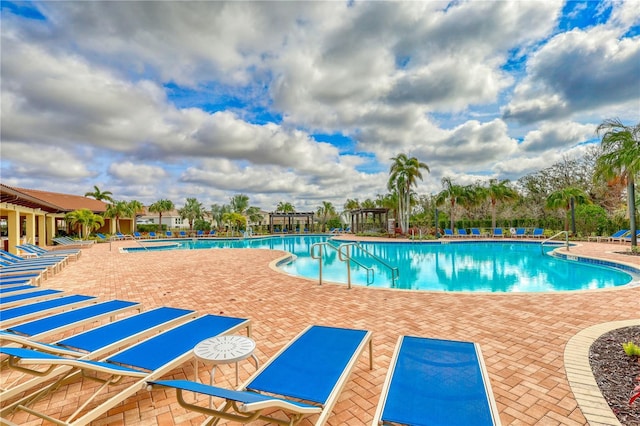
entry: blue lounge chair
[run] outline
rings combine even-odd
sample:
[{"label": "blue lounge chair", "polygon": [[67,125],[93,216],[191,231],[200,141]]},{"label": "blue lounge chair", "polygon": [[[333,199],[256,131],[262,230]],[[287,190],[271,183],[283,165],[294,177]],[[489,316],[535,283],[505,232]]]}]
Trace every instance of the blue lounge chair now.
[{"label": "blue lounge chair", "polygon": [[607,240],[609,242],[624,242],[626,237],[631,235],[629,234],[631,234],[630,230],[627,230],[623,233],[620,232],[623,230],[621,230],[610,236]]},{"label": "blue lounge chair", "polygon": [[52,239],[54,242],[60,245],[67,246],[77,246],[86,247],[90,246],[96,242],[93,240],[76,240],[69,237],[58,237]]},{"label": "blue lounge chair", "polygon": [[166,237],[171,238],[173,237],[173,235],[172,231],[166,231],[165,234]]},{"label": "blue lounge chair", "polygon": [[131,235],[127,234],[123,234],[120,232],[116,232],[116,237],[120,240],[133,239],[135,238]]},{"label": "blue lounge chair", "polygon": [[15,285],[16,282],[21,284],[27,282],[31,283],[38,286],[41,282],[43,276],[42,272],[29,272],[18,274],[2,274],[1,269],[0,270],[0,286],[11,285]]},{"label": "blue lounge chair", "polygon": [[20,306],[2,310],[2,314],[0,317],[0,327],[5,328],[19,322],[23,322],[39,316],[43,316],[55,311],[59,311],[76,307],[90,303],[94,303],[98,300],[93,296],[77,295],[70,295],[58,298]]},{"label": "blue lounge chair", "polygon": [[216,232],[216,230],[213,230],[213,229],[209,231],[209,236],[211,237],[215,236]]},{"label": "blue lounge chair", "polygon": [[533,238],[543,238],[544,236],[544,229],[542,228],[534,228],[532,235]]},{"label": "blue lounge chair", "polygon": [[202,230],[197,230],[196,234],[196,238],[197,237],[199,238],[204,236],[204,231]]},{"label": "blue lounge chair", "polygon": [[[631,241],[631,232],[630,232],[620,241],[623,242],[630,243]],[[639,238],[640,238],[640,230],[638,230],[637,234],[636,232],[636,237]]]},{"label": "blue lounge chair", "polygon": [[29,244],[24,244],[15,246],[23,252],[35,257],[39,258],[58,257],[66,257],[71,260],[77,260],[82,253],[80,249],[56,250],[52,251],[46,250],[41,247],[35,245]]},{"label": "blue lounge chair", "polygon": [[0,288],[4,288],[13,287],[21,285],[34,285],[32,278],[22,277],[15,278],[11,276],[4,278],[0,279]]},{"label": "blue lounge chair", "polygon": [[0,250],[0,262],[7,266],[40,266],[51,267],[56,271],[60,270],[62,266],[68,264],[68,257],[60,255],[42,258],[34,257],[28,258],[24,258],[13,254],[3,250]]},{"label": "blue lounge chair", "polygon": [[621,238],[627,233],[630,231],[627,229],[620,229],[620,230],[614,233],[609,236],[590,236],[588,237],[588,241],[590,241],[594,240],[598,242],[604,241],[605,242],[612,242],[617,240]]},{"label": "blue lounge chair", "polygon": [[447,237],[451,238],[455,237],[455,236],[452,230],[450,229],[445,228],[443,231],[444,233],[443,237]]},{"label": "blue lounge chair", "polygon": [[140,232],[136,231],[133,234],[134,238],[137,239],[142,239],[142,234],[141,236]]},{"label": "blue lounge chair", "polygon": [[[51,344],[41,342],[27,337],[6,332],[0,332],[0,339],[4,341],[52,354],[70,356],[81,359],[96,359],[105,354],[163,330],[168,329],[197,316],[194,311],[167,307],[161,307],[133,315],[63,339]],[[63,366],[57,370],[53,369],[45,375],[30,379],[3,391],[0,395],[3,399],[8,399],[38,385],[67,370]]]},{"label": "blue lounge chair", "polygon": [[471,236],[474,237],[482,237],[482,234],[478,228],[471,228]]},{"label": "blue lounge chair", "polygon": [[479,346],[473,343],[403,336],[398,340],[372,425],[387,424],[430,425],[500,425],[500,420]]},{"label": "blue lounge chair", "polygon": [[0,305],[2,304],[4,297],[11,295],[26,293],[38,290],[40,288],[32,285],[24,284],[25,285],[6,287],[0,287]]},{"label": "blue lounge chair", "polygon": [[61,290],[49,289],[42,289],[40,290],[10,295],[3,295],[0,301],[0,309],[5,309],[16,306],[30,303],[34,303],[58,297],[62,297],[64,294]]},{"label": "blue lounge chair", "polygon": [[513,236],[517,238],[521,238],[520,237],[524,238],[526,235],[526,229],[524,228],[517,228],[515,233]]},{"label": "blue lounge chair", "polygon": [[[306,329],[262,367],[243,385],[242,390],[235,391],[183,380],[151,381],[152,385],[176,388],[178,400],[181,406],[212,416],[212,421],[221,418],[245,423],[254,419],[273,421],[274,419],[261,411],[277,408],[290,415],[291,425],[305,416],[320,415],[314,424],[324,424],[328,417],[360,355],[368,345],[371,352],[371,332],[362,330],[317,326],[311,326]],[[205,408],[186,402],[182,394],[183,390],[226,399],[226,404],[222,409]],[[226,412],[233,408],[239,411],[234,413]]]},{"label": "blue lounge chair", "polygon": [[96,236],[101,240],[99,241],[106,242],[108,240],[106,236],[104,234],[100,233],[96,233]]},{"label": "blue lounge chair", "polygon": [[[66,419],[55,419],[61,423],[73,425],[86,425],[143,388],[148,381],[152,381],[172,370],[192,357],[192,350],[198,343],[206,338],[222,334],[233,333],[245,327],[250,334],[250,324],[248,319],[210,315],[206,315],[172,328],[124,349],[100,361],[70,358],[22,348],[0,348],[0,353],[8,355],[10,359],[9,364],[15,367],[26,368],[30,365],[61,365],[74,368],[72,372],[62,376],[56,381],[43,387],[36,392],[14,402],[9,407],[21,410],[31,402],[59,387],[63,383],[67,383],[81,372],[90,373],[100,373],[111,377],[105,379],[103,389],[107,389],[109,384],[117,386],[121,378],[131,378],[120,392],[112,392],[109,398],[92,407],[88,407],[95,397],[101,395],[100,391],[93,393],[82,404],[88,411],[72,414]],[[46,413],[41,413],[28,406],[29,413],[36,416],[49,419]]]},{"label": "blue lounge chair", "polygon": [[179,236],[182,238],[186,238],[187,236],[187,235],[185,231],[179,231]]},{"label": "blue lounge chair", "polygon": [[495,237],[504,237],[504,234],[502,228],[495,228],[494,227],[492,236]]},{"label": "blue lounge chair", "polygon": [[149,233],[149,237],[152,238],[157,238],[157,236],[155,232],[154,231],[150,231]]},{"label": "blue lounge chair", "polygon": [[466,229],[462,228],[459,228],[458,231],[458,236],[463,237],[468,237],[471,235],[466,232]]}]

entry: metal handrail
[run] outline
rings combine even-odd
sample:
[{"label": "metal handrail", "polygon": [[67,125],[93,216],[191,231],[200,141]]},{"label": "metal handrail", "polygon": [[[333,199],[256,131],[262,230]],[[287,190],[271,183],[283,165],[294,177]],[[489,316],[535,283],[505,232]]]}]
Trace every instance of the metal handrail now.
[{"label": "metal handrail", "polygon": [[[322,285],[322,248],[326,246],[333,248],[335,251],[337,248],[331,244],[327,242],[318,242],[320,243],[315,243],[311,245],[310,252],[310,256],[312,259],[319,260],[319,285]],[[319,255],[315,255],[315,249],[319,247]]]},{"label": "metal handrail", "polygon": [[562,234],[565,234],[565,240],[566,250],[568,251],[570,250],[569,239],[569,235],[568,231],[561,231],[541,242],[541,251],[544,255],[544,250],[543,248],[545,243],[548,242],[558,236]]},{"label": "metal handrail", "polygon": [[[390,270],[391,274],[392,287],[395,287],[397,279],[399,278],[399,269],[384,260],[366,249],[356,242],[351,242],[349,243],[344,243],[340,245],[338,250],[340,259],[344,261],[350,260],[359,265],[367,269],[367,270],[371,269],[372,274],[374,270],[362,264],[356,260],[350,257],[346,260],[342,259],[342,247],[347,247],[352,246],[357,248],[382,265]],[[371,284],[373,281],[369,282],[369,279],[367,284]]]},{"label": "metal handrail", "polygon": [[[351,257],[349,251],[349,247],[357,245],[357,243],[343,243],[337,248],[338,252],[338,258],[347,264],[347,272],[348,288],[351,288],[351,280],[349,262],[352,262],[366,270],[367,281],[367,285],[373,284],[375,270],[374,269],[363,264],[357,260]],[[343,256],[343,248],[346,248],[346,256]]]}]

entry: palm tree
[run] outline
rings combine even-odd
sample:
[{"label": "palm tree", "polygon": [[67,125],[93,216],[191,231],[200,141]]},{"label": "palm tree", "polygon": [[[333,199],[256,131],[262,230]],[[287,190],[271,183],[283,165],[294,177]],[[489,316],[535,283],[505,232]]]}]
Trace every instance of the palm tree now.
[{"label": "palm tree", "polygon": [[317,209],[317,214],[322,224],[322,232],[326,232],[326,224],[328,220],[338,215],[332,203],[328,201],[323,201],[321,206]]},{"label": "palm tree", "polygon": [[138,213],[143,213],[144,211],[144,207],[140,201],[136,200],[132,200],[128,202],[128,208],[130,212],[132,220],[133,220],[133,230],[135,233],[136,229],[136,217]]},{"label": "palm tree", "polygon": [[264,217],[261,212],[259,207],[258,207],[251,206],[246,209],[245,213],[249,220],[249,223],[254,224],[259,224],[263,221]]},{"label": "palm tree", "polygon": [[625,126],[619,119],[607,119],[597,127],[596,131],[598,135],[602,134],[601,146],[603,154],[596,161],[595,177],[609,179],[619,176],[624,177],[627,183],[627,201],[630,221],[631,241],[631,246],[637,246],[637,229],[635,207],[635,180],[640,173],[640,122],[634,126]]},{"label": "palm tree", "polygon": [[88,209],[81,209],[70,212],[65,215],[65,219],[69,222],[72,227],[80,224],[80,238],[82,238],[89,235],[93,230],[98,229],[104,224],[104,218],[101,216],[94,213]]},{"label": "palm tree", "polygon": [[450,177],[443,177],[441,181],[444,188],[436,197],[436,204],[439,206],[444,204],[448,201],[450,205],[450,228],[453,232],[454,227],[455,219],[454,215],[456,204],[464,197],[465,191],[464,187],[453,183]]},{"label": "palm tree", "polygon": [[356,199],[347,199],[347,201],[345,202],[343,207],[345,211],[348,211],[357,210],[360,208],[360,204],[358,200]]},{"label": "palm tree", "polygon": [[276,212],[289,213],[293,213],[295,212],[295,208],[291,203],[287,202],[279,202],[276,208]]},{"label": "palm tree", "polygon": [[229,205],[225,205],[211,204],[211,213],[212,219],[216,222],[216,226],[219,227],[224,223],[223,217],[225,213],[231,212],[231,208]]},{"label": "palm tree", "polygon": [[194,198],[187,198],[184,207],[178,210],[178,211],[182,219],[187,219],[189,223],[189,229],[192,230],[193,228],[193,222],[197,219],[203,219],[203,205]]},{"label": "palm tree", "polygon": [[547,208],[556,209],[562,209],[566,210],[565,219],[565,231],[569,231],[569,226],[568,213],[574,206],[572,200],[578,204],[586,204],[590,203],[589,197],[582,189],[574,187],[568,187],[553,192],[547,197],[546,206]]},{"label": "palm tree", "polygon": [[113,203],[114,201],[112,197],[112,192],[108,191],[101,191],[98,186],[94,186],[94,191],[85,193],[84,197],[92,197],[100,201],[106,201],[110,203]]},{"label": "palm tree", "polygon": [[127,201],[114,201],[113,203],[108,205],[103,217],[115,219],[117,232],[120,232],[120,224],[119,220],[123,217],[130,217],[131,213]]},{"label": "palm tree", "polygon": [[409,158],[406,154],[402,153],[391,159],[393,162],[390,168],[388,186],[389,191],[397,190],[398,194],[398,213],[400,225],[403,233],[406,233],[409,226],[411,187],[416,186],[418,177],[422,181],[422,176],[421,169],[425,169],[428,173],[430,170],[426,163],[421,162],[415,157]]},{"label": "palm tree", "polygon": [[243,214],[249,206],[249,197],[244,194],[238,194],[231,197],[230,203],[231,209],[235,212]]},{"label": "palm tree", "polygon": [[492,228],[496,229],[496,206],[498,202],[516,201],[519,197],[519,193],[509,186],[509,180],[505,179],[500,181],[496,179],[490,179],[488,186],[485,191],[486,196],[490,199],[492,212]]},{"label": "palm tree", "polygon": [[167,212],[174,210],[175,207],[173,201],[166,199],[162,199],[155,202],[149,206],[149,212],[159,213],[159,226],[158,230],[161,231],[162,229],[162,213]]}]

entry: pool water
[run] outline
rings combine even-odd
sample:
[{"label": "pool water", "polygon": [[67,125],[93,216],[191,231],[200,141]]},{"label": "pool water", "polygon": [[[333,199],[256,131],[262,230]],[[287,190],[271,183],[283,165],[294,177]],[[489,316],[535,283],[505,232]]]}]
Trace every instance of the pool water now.
[{"label": "pool water", "polygon": [[[472,242],[468,240],[460,243],[381,243],[359,242],[360,247],[398,269],[398,278],[393,282],[391,269],[356,247],[350,247],[350,255],[360,266],[351,261],[351,284],[376,287],[438,291],[510,292],[538,292],[595,289],[626,285],[634,278],[628,273],[616,268],[557,258],[547,254],[554,246],[546,245],[542,253],[540,242],[516,242],[510,241]],[[343,241],[331,241],[329,236],[305,235],[300,236],[271,237],[239,240],[222,239],[182,240],[179,248],[188,249],[217,248],[256,248],[288,251],[296,256],[294,260],[280,264],[280,268],[287,273],[317,280],[319,275],[319,261],[310,257],[312,244],[327,242],[337,248]],[[337,249],[323,245],[323,280],[340,283],[347,283],[347,265],[339,259]],[[320,253],[317,246],[314,253]]]}]

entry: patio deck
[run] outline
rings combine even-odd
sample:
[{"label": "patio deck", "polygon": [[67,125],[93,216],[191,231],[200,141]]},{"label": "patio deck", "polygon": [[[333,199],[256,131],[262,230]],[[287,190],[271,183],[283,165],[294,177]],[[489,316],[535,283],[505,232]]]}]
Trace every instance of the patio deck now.
[{"label": "patio deck", "polygon": [[[334,425],[367,425],[371,422],[397,337],[401,334],[474,341],[481,345],[503,425],[585,425],[586,421],[569,386],[564,363],[565,346],[571,337],[587,327],[611,321],[638,320],[639,286],[629,288],[562,293],[496,294],[461,294],[373,289],[358,287],[349,290],[343,285],[323,284],[281,274],[268,265],[285,254],[279,251],[239,249],[120,253],[117,247],[136,246],[134,241],[123,241],[110,244],[98,244],[55,276],[45,281],[42,286],[111,299],[116,298],[142,302],[146,309],[165,305],[198,310],[202,312],[251,318],[253,325],[253,336],[257,344],[256,354],[262,363],[310,323],[361,328],[373,331],[374,369],[369,371],[367,356],[361,357],[327,424]],[[153,390],[153,404],[149,392],[141,391],[97,421],[95,425],[199,425],[205,417],[184,410],[177,404],[173,390]],[[619,255],[610,252],[623,248],[620,244],[583,243],[571,249],[571,253],[617,260],[640,267],[640,258]],[[63,395],[58,392],[38,403],[51,406],[46,410],[51,413],[74,411],[76,393],[90,392],[91,388],[71,385]],[[231,388],[235,382],[234,366],[221,366],[216,375],[216,384]],[[171,378],[194,378],[193,364],[188,363],[170,373]],[[26,425],[42,424],[39,420],[20,412],[10,420]],[[240,362],[240,379],[246,379],[256,368],[249,362]],[[209,383],[208,369],[200,368],[200,380]]]}]

